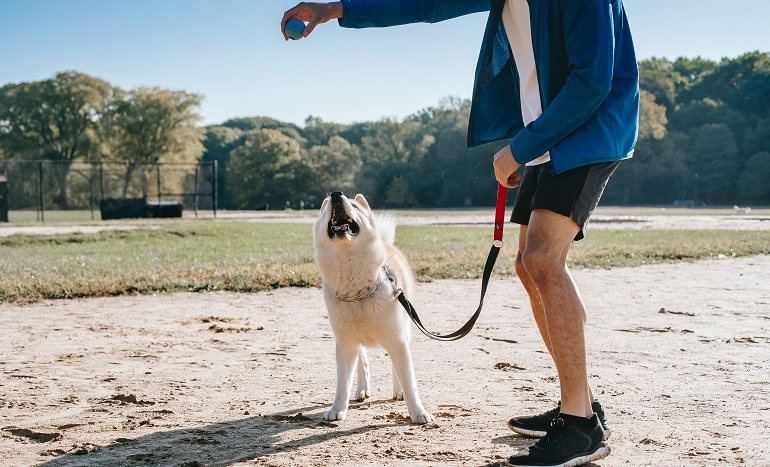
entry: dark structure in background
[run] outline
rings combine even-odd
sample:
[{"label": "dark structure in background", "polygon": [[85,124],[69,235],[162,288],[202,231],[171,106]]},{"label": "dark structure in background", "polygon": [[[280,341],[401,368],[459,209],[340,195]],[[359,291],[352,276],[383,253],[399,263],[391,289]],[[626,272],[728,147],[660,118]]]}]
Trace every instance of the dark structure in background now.
[{"label": "dark structure in background", "polygon": [[9,206],[8,199],[8,192],[9,194],[7,176],[3,174],[0,174],[0,222],[8,222],[8,210]]},{"label": "dark structure in background", "polygon": [[144,164],[89,163],[85,162],[66,163],[57,161],[0,160],[0,174],[5,174],[7,179],[13,180],[12,187],[6,184],[0,202],[0,211],[17,210],[36,211],[38,221],[45,221],[44,212],[54,210],[69,210],[90,211],[92,220],[98,220],[100,212],[102,220],[133,218],[156,218],[181,217],[185,206],[198,217],[200,211],[206,211],[216,217],[218,206],[218,170],[216,161],[193,164],[172,163]]},{"label": "dark structure in background", "polygon": [[146,200],[142,198],[131,198],[125,199],[119,198],[117,199],[107,199],[101,200],[100,204],[101,220],[108,220],[132,218],[147,218]]},{"label": "dark structure in background", "polygon": [[181,202],[175,201],[148,202],[143,198],[128,198],[126,199],[119,198],[115,199],[105,199],[100,202],[101,220],[128,219],[151,218],[182,218],[184,207]]},{"label": "dark structure in background", "polygon": [[159,202],[148,202],[146,205],[147,217],[152,218],[181,218],[183,213],[184,208],[182,203],[177,201],[163,201]]}]

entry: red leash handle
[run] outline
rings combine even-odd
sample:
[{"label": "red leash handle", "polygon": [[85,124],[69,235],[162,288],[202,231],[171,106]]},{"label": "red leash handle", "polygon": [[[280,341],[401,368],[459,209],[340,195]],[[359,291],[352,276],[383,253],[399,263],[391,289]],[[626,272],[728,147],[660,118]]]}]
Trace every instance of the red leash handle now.
[{"label": "red leash handle", "polygon": [[[503,231],[505,220],[505,215],[506,201],[508,188],[498,184],[498,190],[497,195],[495,216],[494,233],[494,239],[496,246],[502,246],[503,236]],[[500,245],[497,245],[498,241]]]},{"label": "red leash handle", "polygon": [[420,331],[430,338],[441,341],[451,341],[460,339],[465,336],[471,331],[480,315],[483,305],[488,285],[494,265],[502,246],[503,230],[505,219],[505,207],[508,188],[498,184],[495,218],[493,247],[492,245],[483,271],[480,301],[478,307],[472,317],[458,330],[448,334],[439,334],[428,331],[422,323],[416,311],[404,294],[403,290],[397,287],[394,280],[391,277],[391,283],[396,297]]}]

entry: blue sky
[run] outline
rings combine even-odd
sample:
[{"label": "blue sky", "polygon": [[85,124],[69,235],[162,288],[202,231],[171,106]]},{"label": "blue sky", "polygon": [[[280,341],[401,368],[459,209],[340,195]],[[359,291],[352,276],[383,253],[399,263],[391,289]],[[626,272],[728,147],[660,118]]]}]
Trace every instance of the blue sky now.
[{"label": "blue sky", "polygon": [[[59,71],[75,70],[96,76],[120,87],[158,86],[203,94],[203,123],[220,123],[232,117],[261,115],[301,124],[309,114],[325,120],[346,123],[391,117],[402,118],[447,96],[470,97],[474,69],[486,16],[478,14],[432,25],[419,24],[386,29],[345,30],[334,22],[319,26],[310,38],[285,43],[278,28],[283,12],[298,2],[271,0],[0,0],[0,84],[46,79]],[[697,56],[715,60],[757,50],[770,52],[770,1],[754,0],[733,3],[713,0],[625,0],[639,58]]]}]

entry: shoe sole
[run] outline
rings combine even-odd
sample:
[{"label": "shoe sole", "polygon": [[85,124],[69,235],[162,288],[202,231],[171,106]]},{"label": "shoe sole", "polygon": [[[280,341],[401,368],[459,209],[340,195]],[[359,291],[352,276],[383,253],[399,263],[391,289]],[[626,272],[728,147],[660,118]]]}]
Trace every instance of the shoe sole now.
[{"label": "shoe sole", "polygon": [[526,464],[513,464],[506,461],[506,465],[516,467],[574,467],[582,465],[605,458],[610,454],[610,447],[601,442],[597,449],[593,453],[582,455],[580,455],[565,462],[556,464],[549,464],[545,466],[541,464],[537,466]]},{"label": "shoe sole", "polygon": [[[517,433],[528,437],[537,438],[541,438],[545,436],[547,432],[543,431],[529,430],[519,427],[516,427],[510,424],[510,421],[507,425],[509,429]],[[603,437],[603,441],[607,441],[611,434],[611,429],[603,429],[604,433]]]},{"label": "shoe sole", "polygon": [[507,425],[509,429],[517,433],[528,437],[537,438],[541,438],[545,436],[547,432],[543,431],[529,430],[519,427],[515,427],[509,423]]}]

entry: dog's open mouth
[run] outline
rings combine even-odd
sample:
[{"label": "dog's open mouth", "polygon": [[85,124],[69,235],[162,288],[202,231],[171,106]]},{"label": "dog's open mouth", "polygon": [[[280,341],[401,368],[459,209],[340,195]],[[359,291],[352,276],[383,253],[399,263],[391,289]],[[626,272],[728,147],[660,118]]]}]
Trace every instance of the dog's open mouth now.
[{"label": "dog's open mouth", "polygon": [[358,235],[360,228],[359,224],[351,217],[344,202],[337,202],[333,204],[331,216],[328,224],[327,231],[330,238],[339,237],[337,238],[342,238],[347,235],[354,236]]},{"label": "dog's open mouth", "polygon": [[327,231],[330,238],[339,237],[343,237],[346,235],[356,236],[360,230],[358,223],[346,216],[347,217],[335,218],[333,217],[329,222]]}]

